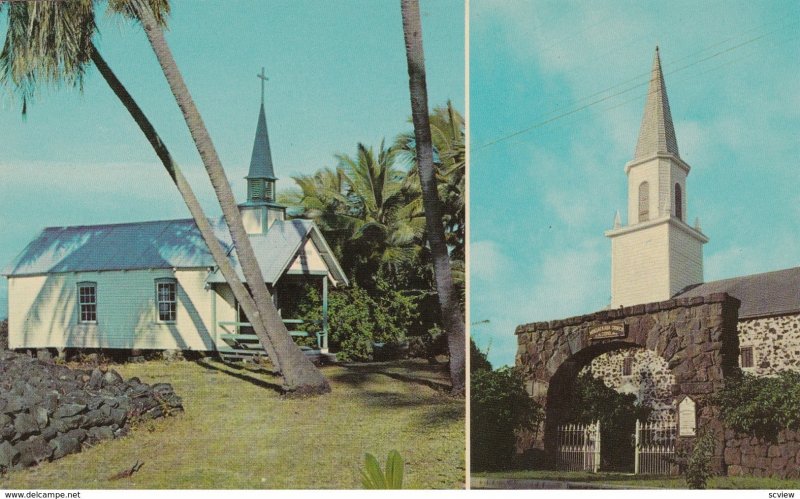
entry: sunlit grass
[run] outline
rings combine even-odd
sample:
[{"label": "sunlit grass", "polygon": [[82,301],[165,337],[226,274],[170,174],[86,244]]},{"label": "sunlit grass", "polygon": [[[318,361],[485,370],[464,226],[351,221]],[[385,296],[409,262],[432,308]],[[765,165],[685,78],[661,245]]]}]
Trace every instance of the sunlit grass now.
[{"label": "sunlit grass", "polygon": [[[104,442],[80,453],[28,470],[10,472],[0,483],[0,488],[322,488],[360,488],[359,472],[366,451],[384,460],[390,450],[397,449],[405,460],[406,486],[417,488],[455,488],[464,487],[464,400],[437,388],[447,383],[447,373],[439,366],[434,367],[422,362],[401,362],[348,367],[336,366],[322,368],[334,388],[331,394],[313,398],[282,398],[272,387],[280,381],[264,369],[236,368],[216,361],[204,360],[197,362],[152,362],[114,366],[126,379],[136,375],[145,383],[170,382],[184,401],[185,413],[156,422],[139,424],[126,438]],[[145,463],[130,479],[110,480],[113,475],[132,466],[137,460]]]}]

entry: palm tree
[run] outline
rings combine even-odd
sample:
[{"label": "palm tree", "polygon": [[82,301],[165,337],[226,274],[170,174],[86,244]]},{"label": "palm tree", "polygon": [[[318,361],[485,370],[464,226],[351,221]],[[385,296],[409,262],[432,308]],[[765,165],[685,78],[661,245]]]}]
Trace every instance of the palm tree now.
[{"label": "palm tree", "polygon": [[255,316],[248,316],[253,323],[262,322],[264,327],[254,330],[263,346],[271,345],[288,389],[299,393],[312,394],[330,392],[330,386],[328,382],[292,339],[287,330],[269,292],[248,236],[245,230],[235,198],[213,143],[163,35],[162,26],[145,0],[128,0],[125,5],[141,24],[179,107],[204,165],[220,205],[244,275],[256,307]]},{"label": "palm tree", "polygon": [[376,155],[372,147],[359,143],[356,158],[341,154],[337,156],[339,167],[344,173],[349,203],[348,216],[352,223],[354,230],[352,240],[359,242],[366,234],[375,254],[369,256],[388,266],[411,261],[417,256],[420,247],[418,243],[424,233],[424,220],[422,212],[404,187],[406,173],[396,166],[399,150],[394,147],[386,148],[382,141]]},{"label": "palm tree", "polygon": [[[233,269],[189,185],[164,144],[147,118],[101,56],[91,40],[95,30],[93,3],[89,0],[77,0],[73,2],[44,2],[16,3],[9,6],[8,31],[3,49],[0,53],[0,80],[12,84],[22,97],[24,114],[29,100],[34,97],[38,85],[49,82],[75,85],[82,88],[82,78],[90,59],[142,130],[184,199],[214,259],[248,317],[256,317],[253,326],[269,356],[283,375],[286,388],[308,391],[327,391],[330,387],[304,355],[303,359],[318,375],[308,375],[308,365],[294,363],[294,359],[283,355],[286,348],[277,350],[259,317],[259,308]],[[165,23],[170,8],[166,0],[148,0],[151,20],[160,26]],[[110,8],[130,17],[135,14],[127,0],[110,0]]]},{"label": "palm tree", "polygon": [[426,232],[432,255],[437,292],[442,313],[443,325],[448,335],[448,344],[450,355],[450,376],[453,392],[463,393],[465,389],[465,352],[466,348],[464,320],[460,305],[453,283],[441,208],[433,164],[433,149],[429,116],[420,14],[418,0],[401,0],[401,10],[408,68],[412,115],[414,125],[417,160],[425,210]]},{"label": "palm tree", "polygon": [[406,171],[397,167],[398,149],[381,144],[378,150],[358,143],[356,156],[341,154],[336,156],[338,164],[335,170],[324,168],[314,174],[295,177],[296,187],[281,195],[281,200],[299,216],[315,220],[333,243],[333,249],[355,282],[368,289],[373,289],[375,277],[382,266],[395,270],[402,265],[413,265],[421,253],[424,228],[424,218],[421,204],[417,202],[419,189],[412,193],[406,186]]},{"label": "palm tree", "polygon": [[[447,244],[450,249],[450,258],[454,267],[459,263],[463,263],[465,246],[465,220],[466,192],[465,187],[466,157],[464,122],[463,117],[454,108],[449,100],[444,107],[436,107],[429,117],[434,151],[433,159],[436,175],[439,197],[442,203],[443,219]],[[413,131],[399,135],[395,144],[400,150],[400,157],[412,165],[406,180],[406,188],[418,197],[420,205],[422,201],[421,190],[416,154],[416,141]]]}]

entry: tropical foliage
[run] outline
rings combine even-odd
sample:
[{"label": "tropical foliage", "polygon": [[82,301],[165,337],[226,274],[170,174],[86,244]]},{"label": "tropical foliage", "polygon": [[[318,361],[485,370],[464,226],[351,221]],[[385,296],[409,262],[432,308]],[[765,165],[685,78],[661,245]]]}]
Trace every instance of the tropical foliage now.
[{"label": "tropical foliage", "polygon": [[380,466],[375,456],[369,453],[365,454],[365,468],[361,472],[362,484],[365,489],[403,489],[404,462],[397,450],[393,450],[388,453],[385,469],[385,471],[381,470]]},{"label": "tropical foliage", "polygon": [[783,371],[774,377],[759,377],[748,374],[727,381],[724,388],[715,396],[714,403],[720,407],[721,416],[724,422],[736,431],[771,440],[775,439],[780,431],[785,429],[800,430],[800,372]]},{"label": "tropical foliage", "polygon": [[[320,228],[353,284],[351,288],[332,290],[329,296],[331,346],[338,349],[346,360],[361,360],[371,357],[373,342],[401,343],[406,340],[430,348],[423,355],[430,358],[441,350],[441,342],[436,341],[442,322],[434,282],[430,250],[426,242],[425,221],[415,157],[413,134],[405,133],[398,137],[390,147],[383,143],[377,148],[358,143],[354,155],[340,154],[335,156],[336,166],[323,168],[313,174],[293,177],[296,185],[279,195],[279,202],[289,206],[289,215],[314,220]],[[464,120],[452,105],[434,108],[430,118],[438,153],[437,172],[445,214],[444,221],[453,270],[463,305],[464,231]],[[298,312],[300,317],[313,317],[319,313],[318,293],[309,291]]]}]

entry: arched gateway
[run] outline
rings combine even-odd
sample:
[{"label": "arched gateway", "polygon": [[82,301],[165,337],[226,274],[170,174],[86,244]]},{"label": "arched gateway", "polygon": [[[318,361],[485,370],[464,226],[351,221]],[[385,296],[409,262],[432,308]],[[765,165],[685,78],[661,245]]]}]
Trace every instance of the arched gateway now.
[{"label": "arched gateway", "polygon": [[[553,451],[556,426],[561,423],[561,415],[575,379],[582,368],[604,352],[636,347],[645,348],[665,359],[676,380],[671,392],[678,399],[688,396],[696,403],[696,426],[717,433],[722,432],[722,426],[707,398],[722,387],[725,379],[738,371],[738,342],[737,327],[739,300],[723,293],[702,297],[682,298],[621,308],[560,320],[527,324],[517,327],[518,351],[515,365],[523,372],[529,394],[545,408],[544,432],[520,436],[520,451],[541,447],[546,451]],[[695,437],[678,435],[678,448],[689,446]],[[714,460],[721,467],[721,445]]]}]

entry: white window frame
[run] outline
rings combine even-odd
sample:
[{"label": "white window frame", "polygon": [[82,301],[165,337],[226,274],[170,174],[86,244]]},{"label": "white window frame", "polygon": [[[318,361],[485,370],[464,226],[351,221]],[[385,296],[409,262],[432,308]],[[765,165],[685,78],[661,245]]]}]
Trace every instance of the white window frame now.
[{"label": "white window frame", "polygon": [[[158,323],[168,324],[172,324],[176,323],[177,317],[177,301],[178,289],[177,280],[173,278],[160,278],[155,280],[156,318]],[[162,304],[171,305],[170,312],[171,318],[167,319],[162,319]],[[171,300],[169,293],[164,300],[161,291],[161,286],[172,286],[172,291],[173,289]]]},{"label": "white window frame", "polygon": [[[77,301],[78,305],[78,323],[83,324],[97,324],[97,300],[98,296],[97,291],[97,283],[92,281],[82,281],[77,283],[78,293]],[[92,307],[91,315],[95,317],[92,319],[84,319],[84,306],[87,307],[87,314],[90,309],[88,307]],[[91,297],[92,301],[84,301],[84,297],[88,297],[90,295],[81,293],[83,289],[92,289]]]}]

